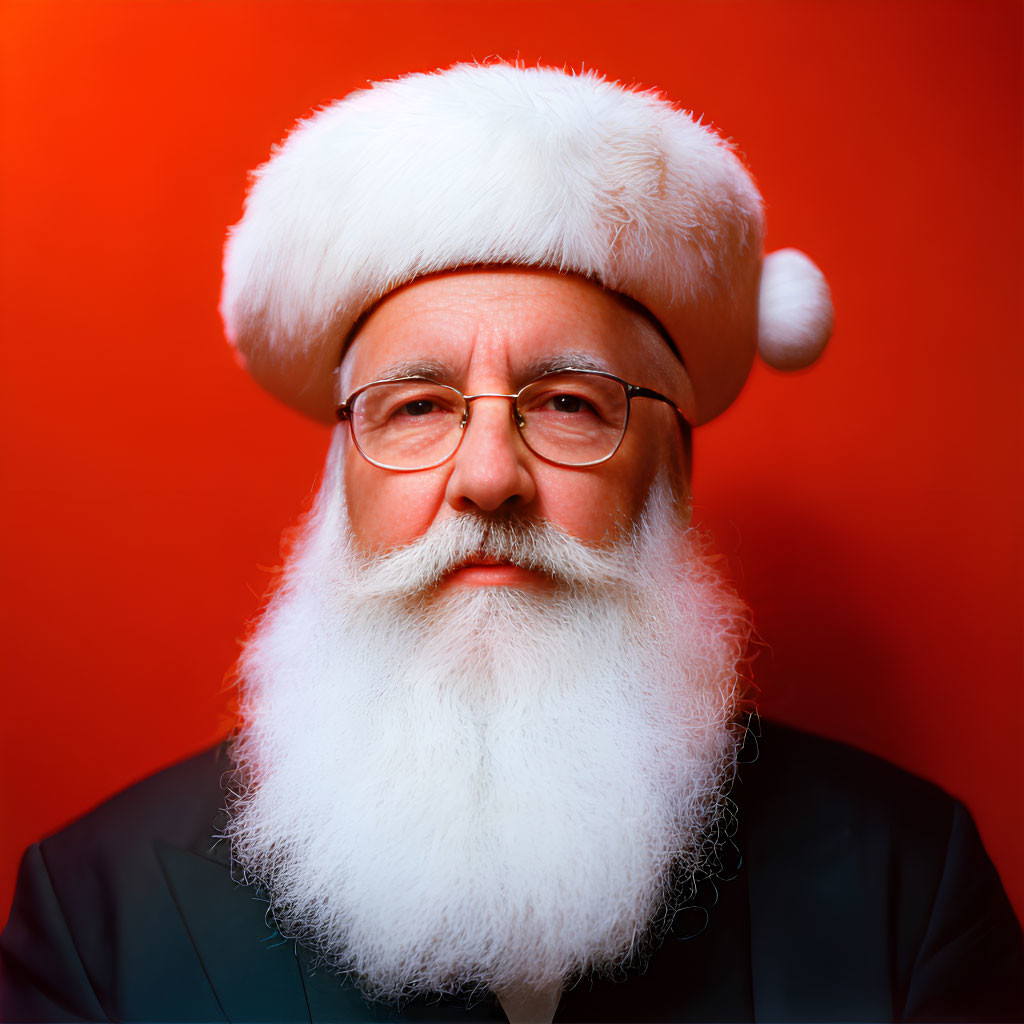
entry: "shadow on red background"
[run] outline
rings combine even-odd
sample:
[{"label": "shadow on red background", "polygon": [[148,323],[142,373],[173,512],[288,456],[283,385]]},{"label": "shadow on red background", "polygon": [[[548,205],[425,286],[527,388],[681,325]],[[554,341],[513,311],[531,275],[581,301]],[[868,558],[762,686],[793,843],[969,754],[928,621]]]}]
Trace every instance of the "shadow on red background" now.
[{"label": "shadow on red background", "polygon": [[769,247],[803,247],[824,266],[835,291],[839,324],[833,346],[815,371],[785,378],[758,367],[740,404],[697,435],[697,510],[735,565],[765,643],[754,666],[765,712],[873,750],[966,798],[1019,911],[1024,908],[1024,836],[1021,823],[1021,502],[1020,455],[1022,160],[1021,6],[1013,2],[743,3],[60,3],[36,0],[2,6],[2,177],[0,181],[0,465],[4,479],[1,773],[3,789],[0,901],[7,904],[21,849],[130,781],[218,738],[230,703],[224,681],[279,556],[278,535],[306,503],[328,436],[264,396],[232,365],[216,314],[223,229],[238,218],[246,171],[261,162],[296,117],[368,80],[494,55],[598,68],[614,78],[660,87],[737,139],[768,201]]}]

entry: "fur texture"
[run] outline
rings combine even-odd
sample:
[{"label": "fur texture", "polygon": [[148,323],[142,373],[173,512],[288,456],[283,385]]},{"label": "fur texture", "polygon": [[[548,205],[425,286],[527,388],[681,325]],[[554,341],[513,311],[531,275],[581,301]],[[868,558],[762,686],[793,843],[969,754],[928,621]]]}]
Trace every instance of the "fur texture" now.
[{"label": "fur texture", "polygon": [[[435,74],[415,74],[355,92],[301,122],[254,177],[243,217],[230,233],[225,252],[221,310],[229,338],[257,380],[289,404],[323,421],[333,418],[332,377],[347,337],[361,314],[392,289],[427,273],[485,264],[533,265],[584,275],[641,303],[661,322],[684,358],[694,393],[681,399],[694,424],[713,418],[735,398],[746,377],[756,348],[763,230],[761,199],[749,175],[728,145],[712,131],[652,92],[632,91],[590,72],[576,75],[552,69],[463,64]],[[808,337],[807,325],[821,320],[799,314],[794,344],[821,348],[820,336]],[[785,332],[785,317],[775,312],[772,336]]]},{"label": "fur texture", "polygon": [[776,369],[795,370],[808,366],[819,357],[832,332],[833,310],[829,288],[823,274],[807,256],[795,249],[783,249],[766,255],[763,262],[760,295],[760,314],[758,347],[761,358]]}]

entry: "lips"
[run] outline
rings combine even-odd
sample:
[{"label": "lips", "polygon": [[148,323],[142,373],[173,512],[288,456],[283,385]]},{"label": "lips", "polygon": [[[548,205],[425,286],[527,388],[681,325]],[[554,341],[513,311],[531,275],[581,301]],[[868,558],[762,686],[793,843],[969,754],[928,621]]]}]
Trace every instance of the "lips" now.
[{"label": "lips", "polygon": [[486,555],[470,556],[451,566],[444,575],[449,578],[466,570],[497,570],[504,569],[515,570],[520,568],[509,559]]},{"label": "lips", "polygon": [[510,559],[481,553],[469,557],[454,568],[462,568],[478,566],[510,566],[515,564]]},{"label": "lips", "polygon": [[499,586],[537,588],[546,588],[547,584],[543,576],[535,571],[525,568],[508,558],[484,554],[478,554],[466,558],[453,567],[445,574],[442,585]]}]

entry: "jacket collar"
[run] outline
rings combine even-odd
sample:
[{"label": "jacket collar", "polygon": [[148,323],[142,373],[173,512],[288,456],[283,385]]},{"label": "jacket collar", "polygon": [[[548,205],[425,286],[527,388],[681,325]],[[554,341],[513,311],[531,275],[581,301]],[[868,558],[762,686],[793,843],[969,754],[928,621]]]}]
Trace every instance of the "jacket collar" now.
[{"label": "jacket collar", "polygon": [[[735,880],[703,884],[696,900],[677,917],[674,928],[645,971],[618,985],[608,981],[585,982],[563,995],[555,1020],[638,1019],[640,1013],[678,1020],[809,1020],[840,991],[851,992],[850,1014],[857,1019],[883,1019],[892,1011],[883,995],[890,990],[884,951],[876,937],[886,934],[886,922],[876,919],[886,903],[883,893],[869,896],[864,887],[886,877],[885,850],[872,848],[857,835],[856,817],[810,774],[807,756],[787,755],[787,731],[772,725],[765,756],[759,756],[755,719],[741,758],[741,780],[733,791],[740,827],[735,839],[738,860]],[[257,891],[231,879],[229,845],[206,834],[190,850],[157,843],[156,851],[164,876],[216,998],[228,1020],[263,1021],[398,1020],[392,1010],[366,1003],[352,984],[322,969],[313,973],[309,954],[278,934]],[[456,1002],[418,1003],[408,1009],[415,1017],[504,1019],[491,999],[467,1011]],[[223,817],[213,825],[212,836],[223,834]]]}]

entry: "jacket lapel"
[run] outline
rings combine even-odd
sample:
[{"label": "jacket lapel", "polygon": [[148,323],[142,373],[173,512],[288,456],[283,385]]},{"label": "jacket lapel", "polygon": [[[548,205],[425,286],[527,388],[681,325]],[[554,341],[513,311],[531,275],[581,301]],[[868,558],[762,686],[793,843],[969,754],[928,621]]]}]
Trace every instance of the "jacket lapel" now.
[{"label": "jacket lapel", "polygon": [[229,1021],[310,1021],[293,943],[283,940],[266,922],[266,904],[254,897],[253,890],[233,883],[226,865],[220,860],[157,842],[156,851],[168,885],[217,1000]]},{"label": "jacket lapel", "polygon": [[[228,1021],[265,1022],[306,1022],[396,1020],[399,1016],[387,1007],[367,1003],[351,983],[325,969],[313,970],[308,952],[280,935],[267,920],[267,904],[257,896],[253,888],[240,885],[231,880],[225,843],[219,844],[208,852],[195,852],[157,843],[155,848],[169,888],[218,1003]],[[440,1019],[447,1019],[452,1015],[449,1009]]]}]

